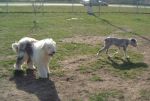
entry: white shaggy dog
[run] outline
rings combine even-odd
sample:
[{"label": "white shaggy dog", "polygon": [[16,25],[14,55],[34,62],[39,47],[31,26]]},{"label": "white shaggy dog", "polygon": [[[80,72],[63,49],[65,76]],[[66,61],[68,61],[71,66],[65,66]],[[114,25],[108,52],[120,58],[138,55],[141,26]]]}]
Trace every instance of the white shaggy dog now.
[{"label": "white shaggy dog", "polygon": [[15,70],[20,70],[22,69],[21,65],[24,63],[26,63],[29,69],[35,69],[35,67],[37,67],[38,73],[40,78],[47,78],[49,73],[50,73],[49,69],[48,65],[49,67],[49,63],[50,57],[51,57],[55,54],[56,50],[56,42],[51,39],[51,38],[40,40],[33,39],[33,38],[32,38],[27,37],[23,38],[16,43],[14,43],[13,42],[12,47],[15,52],[17,52],[17,57],[16,64],[14,66]]}]

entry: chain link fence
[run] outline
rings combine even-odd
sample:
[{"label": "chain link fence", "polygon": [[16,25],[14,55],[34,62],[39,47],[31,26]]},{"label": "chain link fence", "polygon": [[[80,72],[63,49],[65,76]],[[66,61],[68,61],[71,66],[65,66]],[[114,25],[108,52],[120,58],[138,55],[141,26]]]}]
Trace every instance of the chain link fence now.
[{"label": "chain link fence", "polygon": [[[143,13],[150,14],[150,0],[102,0],[102,1],[107,3],[109,5],[103,5],[99,4],[95,6],[96,5],[85,5],[83,1],[79,0],[0,0],[0,12],[3,13],[11,13],[15,12],[26,13],[84,13],[88,12],[88,7],[90,6],[92,10],[93,13]],[[88,2],[99,2],[100,0],[91,0]]]}]

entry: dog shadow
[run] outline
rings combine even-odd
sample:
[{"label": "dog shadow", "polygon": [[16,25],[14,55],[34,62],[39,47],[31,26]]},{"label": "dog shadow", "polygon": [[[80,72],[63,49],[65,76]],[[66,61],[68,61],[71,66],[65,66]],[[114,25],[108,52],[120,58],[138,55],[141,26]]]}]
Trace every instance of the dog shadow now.
[{"label": "dog shadow", "polygon": [[39,99],[41,101],[62,101],[59,98],[57,91],[55,87],[55,86],[54,82],[48,79],[35,79],[33,76],[33,78],[28,76],[25,76],[21,77],[13,77],[9,79],[15,81],[17,88],[17,89],[22,90],[28,93],[30,93],[36,95]]},{"label": "dog shadow", "polygon": [[[114,68],[122,70],[128,70],[138,68],[142,68],[140,67],[144,68],[148,68],[148,65],[146,63],[142,62],[138,62],[134,63],[128,58],[124,60],[124,59],[117,57],[114,58],[108,57],[108,60],[111,62],[107,62],[114,67]],[[118,64],[118,61],[122,61],[120,62]]]}]

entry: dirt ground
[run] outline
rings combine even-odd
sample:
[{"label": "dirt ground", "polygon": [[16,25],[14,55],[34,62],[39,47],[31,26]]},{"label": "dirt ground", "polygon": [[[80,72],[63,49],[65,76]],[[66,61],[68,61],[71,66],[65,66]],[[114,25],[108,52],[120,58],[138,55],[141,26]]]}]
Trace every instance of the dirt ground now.
[{"label": "dirt ground", "polygon": [[[7,82],[7,84],[3,83],[3,88],[1,88],[0,94],[2,94],[0,99],[2,100],[0,101],[80,101],[80,100],[84,101],[88,101],[89,97],[92,93],[94,93],[105,90],[110,90],[114,89],[122,92],[123,96],[116,98],[110,99],[110,101],[145,101],[147,100],[143,100],[140,96],[140,90],[145,89],[150,89],[150,68],[149,68],[142,74],[140,76],[133,79],[129,79],[125,80],[118,76],[113,76],[110,72],[106,70],[108,69],[102,68],[93,73],[92,72],[82,73],[79,70],[79,65],[82,64],[87,64],[96,60],[97,58],[90,55],[82,55],[84,56],[79,56],[71,57],[62,61],[60,61],[60,63],[63,68],[65,72],[65,75],[61,77],[56,76],[52,76],[49,80],[38,80],[33,77],[29,77],[27,76],[20,78],[14,78],[10,77],[2,81]],[[77,37],[66,38],[61,40],[61,42],[74,43],[83,43],[93,45],[97,44],[102,43],[105,37],[106,36],[75,36]],[[134,51],[138,51],[144,55],[144,62],[150,66],[150,41],[149,41],[138,36],[134,36],[139,40],[139,49]],[[94,75],[98,75],[104,80],[96,82],[95,82],[88,80]],[[115,36],[117,35],[112,35]]]}]

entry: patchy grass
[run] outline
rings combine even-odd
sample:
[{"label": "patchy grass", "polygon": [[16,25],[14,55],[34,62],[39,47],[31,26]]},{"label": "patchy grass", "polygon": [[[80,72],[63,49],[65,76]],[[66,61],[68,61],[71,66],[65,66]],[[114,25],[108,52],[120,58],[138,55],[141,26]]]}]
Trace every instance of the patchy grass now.
[{"label": "patchy grass", "polygon": [[148,66],[146,63],[140,61],[143,61],[143,55],[141,54],[137,54],[133,52],[130,51],[129,54],[129,56],[132,58],[127,60],[125,58],[121,58],[120,54],[118,54],[117,58],[116,56],[111,58],[107,57],[107,55],[99,56],[99,59],[95,61],[90,63],[87,65],[81,65],[79,70],[80,70],[81,73],[96,72],[94,71],[100,70],[104,68],[111,72],[111,73],[115,75],[119,75],[120,77],[127,78],[134,78],[141,74],[142,70],[143,72],[147,70]]},{"label": "patchy grass", "polygon": [[140,99],[144,101],[149,101],[150,99],[150,90],[148,89],[144,89],[140,91],[140,95],[141,95]]},{"label": "patchy grass", "polygon": [[103,80],[100,76],[94,75],[89,79],[92,81],[103,81]]},{"label": "patchy grass", "polygon": [[61,69],[55,69],[57,70],[52,70],[51,73],[52,77],[53,75],[56,76],[60,77],[64,76],[64,71]]},{"label": "patchy grass", "polygon": [[[135,37],[129,33],[120,31],[120,27],[126,30],[135,32],[145,37],[149,38],[148,34],[150,30],[149,14],[139,14],[107,13],[103,13],[99,16],[90,16],[85,13],[37,13],[36,17],[33,13],[26,13],[25,10],[30,11],[31,8],[19,8],[17,7],[10,10],[15,13],[0,13],[0,51],[0,88],[2,89],[2,93],[0,90],[0,98],[9,98],[8,100],[12,101],[17,98],[24,101],[32,99],[33,100],[38,100],[32,97],[37,96],[41,101],[41,97],[48,97],[44,89],[42,94],[40,89],[37,94],[37,88],[46,89],[48,94],[49,90],[56,87],[52,82],[49,82],[43,86],[43,82],[26,80],[26,78],[24,78],[18,82],[16,81],[10,81],[9,78],[12,77],[13,67],[14,62],[15,64],[15,54],[11,48],[11,44],[16,41],[25,36],[33,37],[40,40],[44,38],[51,37],[57,42],[57,53],[52,59],[49,65],[50,67],[52,80],[56,83],[56,86],[62,101],[66,101],[74,98],[83,100],[89,97],[90,101],[96,101],[100,99],[109,101],[109,98],[122,99],[120,100],[124,99],[120,92],[108,90],[103,92],[96,93],[95,90],[88,90],[95,87],[99,92],[101,89],[98,85],[107,81],[107,79],[102,82],[96,82],[98,81],[102,81],[105,73],[100,76],[96,74],[105,69],[109,74],[115,78],[115,76],[120,77],[122,81],[127,80],[135,80],[139,76],[147,71],[148,71],[148,64],[145,63],[143,55],[139,52],[129,49],[129,56],[132,58],[128,61],[122,58],[122,54],[119,54],[112,58],[107,58],[107,56],[103,54],[99,57],[95,57],[96,54],[99,48],[104,43],[99,42],[99,44],[94,45],[90,45],[86,43],[67,43],[59,41],[65,38],[77,36],[108,36],[113,34],[117,34],[121,36],[130,37]],[[72,57],[78,56],[82,57],[83,56],[91,56],[91,58],[84,59],[84,61],[76,63],[82,63],[72,68],[63,68],[61,61],[68,60]],[[66,76],[67,74],[67,78],[72,77],[72,79],[67,81],[61,78]],[[141,96],[147,98],[149,92],[145,91],[146,95],[141,93]],[[77,18],[77,20],[66,20],[71,18]],[[52,9],[43,9],[47,11],[51,10],[56,9],[55,7]],[[62,10],[68,10],[65,8],[61,8],[56,10]],[[37,21],[37,25],[35,27],[33,21]],[[24,13],[17,13],[17,11],[24,11]],[[112,48],[110,51],[111,52],[115,51]],[[81,59],[74,59],[79,61]],[[87,94],[94,94],[91,96]],[[93,85],[91,88],[88,86]],[[88,84],[89,82],[93,84]],[[34,87],[29,87],[32,85]]]},{"label": "patchy grass", "polygon": [[114,90],[110,90],[108,91],[102,91],[99,93],[94,94],[90,96],[89,101],[111,101],[116,99],[123,100],[124,100],[124,97],[120,91]]}]

